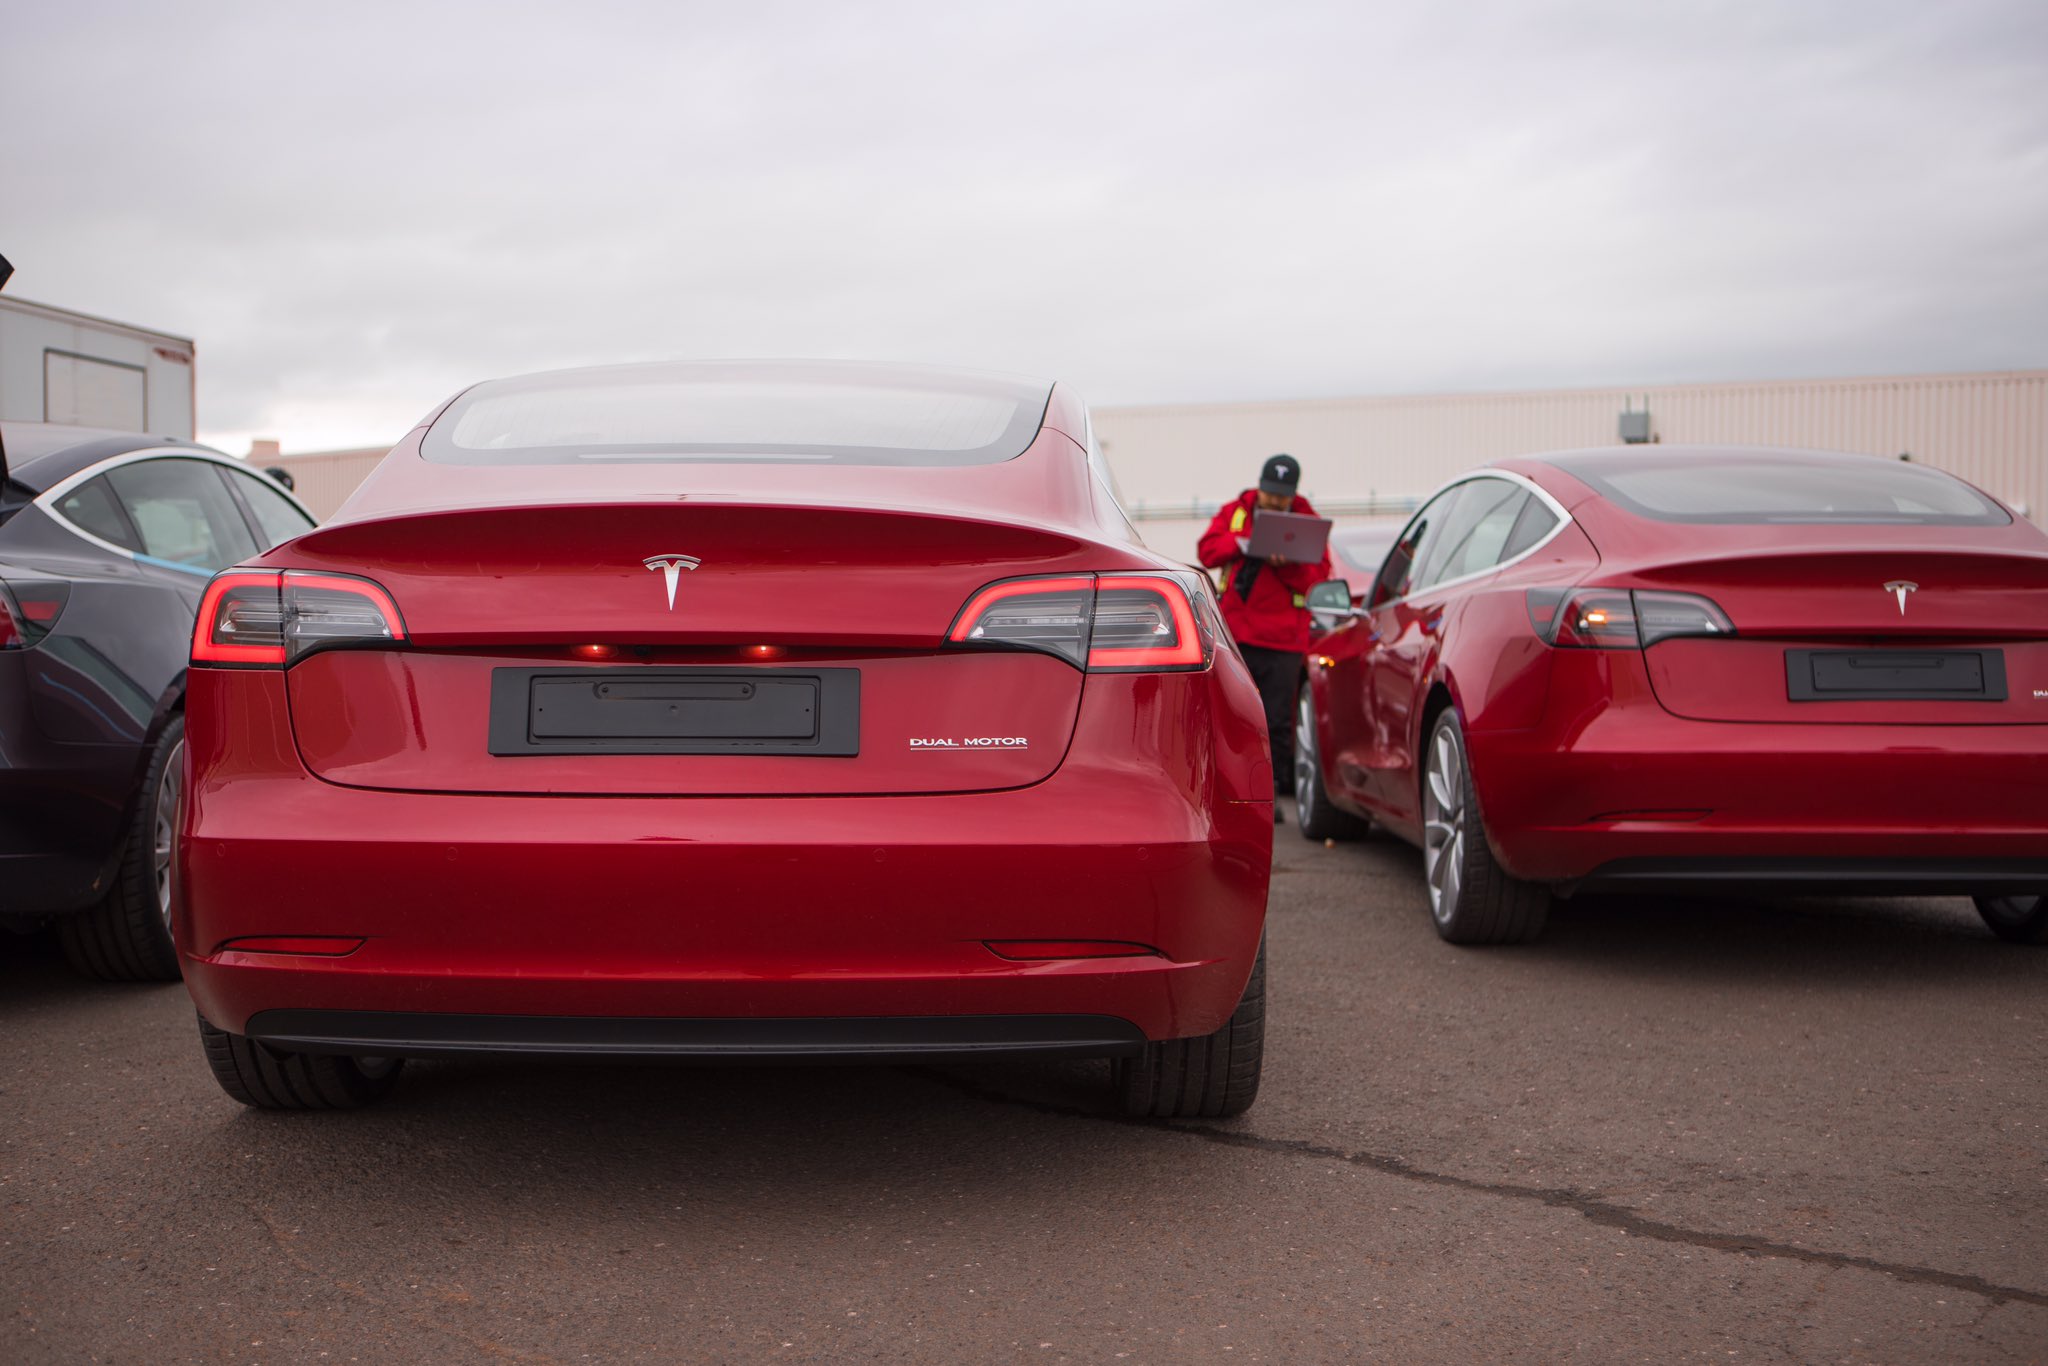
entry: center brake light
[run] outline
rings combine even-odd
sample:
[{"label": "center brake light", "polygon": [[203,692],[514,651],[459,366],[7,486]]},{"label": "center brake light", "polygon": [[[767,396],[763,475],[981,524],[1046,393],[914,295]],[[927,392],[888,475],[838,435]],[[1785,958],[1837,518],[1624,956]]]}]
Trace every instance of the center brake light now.
[{"label": "center brake light", "polygon": [[1195,576],[1164,571],[1029,577],[1001,581],[984,587],[969,600],[948,631],[947,641],[960,645],[1034,650],[1051,653],[1091,672],[1201,671],[1213,660],[1217,632]]},{"label": "center brake light", "polygon": [[280,668],[318,649],[405,641],[403,619],[390,595],[378,584],[357,576],[303,571],[229,571],[217,575],[207,587],[195,624],[191,661],[198,665]]}]

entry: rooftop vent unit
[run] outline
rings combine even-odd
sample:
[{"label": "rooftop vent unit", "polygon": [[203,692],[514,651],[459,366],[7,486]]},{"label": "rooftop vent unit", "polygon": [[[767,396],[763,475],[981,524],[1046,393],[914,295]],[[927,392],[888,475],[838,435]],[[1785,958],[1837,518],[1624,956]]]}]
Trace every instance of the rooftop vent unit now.
[{"label": "rooftop vent unit", "polygon": [[1643,444],[1651,441],[1651,427],[1646,394],[1643,407],[1640,411],[1634,409],[1633,401],[1625,398],[1625,407],[1619,418],[1619,439],[1626,444]]}]

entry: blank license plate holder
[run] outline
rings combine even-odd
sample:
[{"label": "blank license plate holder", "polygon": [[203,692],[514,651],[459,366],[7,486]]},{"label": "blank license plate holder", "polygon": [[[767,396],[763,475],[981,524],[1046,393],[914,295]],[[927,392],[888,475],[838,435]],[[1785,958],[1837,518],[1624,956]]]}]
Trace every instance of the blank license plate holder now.
[{"label": "blank license plate holder", "polygon": [[1872,649],[1868,650],[1788,650],[1785,654],[1790,701],[2004,701],[2008,697],[2002,649]]},{"label": "blank license plate holder", "polygon": [[505,667],[492,669],[488,752],[502,756],[545,754],[731,754],[853,756],[859,752],[859,670],[854,668],[779,668],[735,667],[608,669]]}]

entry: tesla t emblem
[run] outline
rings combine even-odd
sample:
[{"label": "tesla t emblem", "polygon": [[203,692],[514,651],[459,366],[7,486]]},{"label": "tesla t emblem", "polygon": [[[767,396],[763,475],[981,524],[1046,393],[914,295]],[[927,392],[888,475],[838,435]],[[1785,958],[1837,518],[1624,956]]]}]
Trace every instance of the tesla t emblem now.
[{"label": "tesla t emblem", "polygon": [[650,556],[642,562],[647,570],[659,570],[663,573],[669,610],[673,611],[680,570],[695,570],[702,563],[697,557],[675,554]]},{"label": "tesla t emblem", "polygon": [[1919,585],[1913,581],[1898,580],[1888,582],[1883,585],[1885,592],[1895,594],[1901,616],[1905,614],[1907,596],[1918,589]]}]

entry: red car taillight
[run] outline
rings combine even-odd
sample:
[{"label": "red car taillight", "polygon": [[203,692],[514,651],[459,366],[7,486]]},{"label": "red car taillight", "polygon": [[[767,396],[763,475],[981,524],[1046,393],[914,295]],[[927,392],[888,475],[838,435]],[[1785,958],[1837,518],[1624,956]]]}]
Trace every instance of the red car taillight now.
[{"label": "red car taillight", "polygon": [[18,579],[0,584],[0,650],[22,649],[35,645],[50,631],[68,601],[69,585],[61,581],[35,582]]},{"label": "red car taillight", "polygon": [[280,668],[317,649],[400,642],[406,639],[403,621],[391,596],[375,582],[354,576],[300,571],[235,571],[216,575],[204,595],[196,621],[191,659],[195,665]]},{"label": "red car taillight", "polygon": [[1216,633],[1201,605],[1199,587],[1170,572],[1056,576],[1008,580],[987,586],[973,596],[948,631],[948,641],[960,645],[1029,649],[1052,653],[1090,671],[1195,671],[1207,667],[1213,658]]},{"label": "red car taillight", "polygon": [[1528,600],[1532,623],[1545,642],[1560,648],[1644,649],[1662,639],[1685,636],[1733,636],[1736,627],[1717,604],[1700,595],[1623,589],[1584,589],[1566,596],[1554,590],[1530,590]]}]

